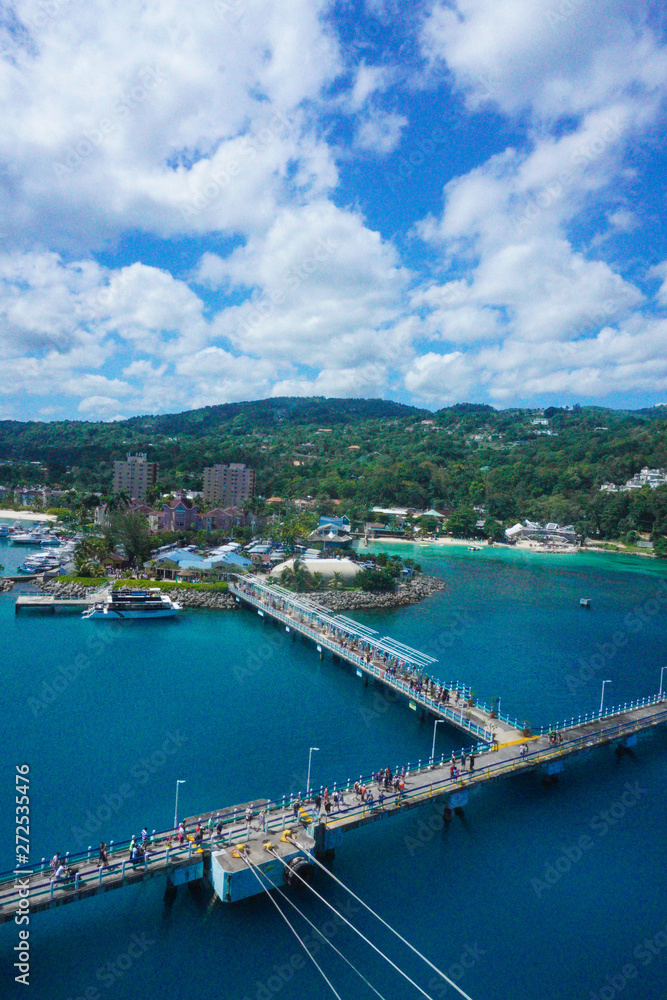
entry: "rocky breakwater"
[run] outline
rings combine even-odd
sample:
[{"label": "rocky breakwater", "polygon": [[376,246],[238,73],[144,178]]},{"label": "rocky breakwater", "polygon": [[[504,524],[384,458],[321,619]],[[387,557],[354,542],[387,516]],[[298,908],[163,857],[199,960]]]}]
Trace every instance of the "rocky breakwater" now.
[{"label": "rocky breakwater", "polygon": [[183,608],[189,608],[219,610],[230,610],[237,609],[238,605],[233,596],[227,592],[205,591],[199,591],[188,589],[173,588],[167,592],[169,597],[178,602]]},{"label": "rocky breakwater", "polygon": [[444,591],[448,587],[444,579],[417,573],[410,581],[399,584],[395,591],[383,593],[357,590],[323,591],[309,595],[319,604],[336,613],[344,611],[372,608],[392,608],[415,604],[436,593]]},{"label": "rocky breakwater", "polygon": [[[238,606],[233,596],[225,591],[204,591],[187,588],[170,588],[162,591],[185,608],[222,609],[234,609]],[[53,580],[45,583],[40,589],[45,592],[61,598],[72,597],[83,597],[100,592],[104,588],[83,586],[74,582],[64,583]],[[129,591],[137,588],[121,587],[116,589],[122,591]],[[152,581],[146,581],[146,589],[154,585]]]},{"label": "rocky breakwater", "polygon": [[0,592],[7,592],[12,590],[14,585],[14,581],[10,580],[11,579],[0,578]]}]

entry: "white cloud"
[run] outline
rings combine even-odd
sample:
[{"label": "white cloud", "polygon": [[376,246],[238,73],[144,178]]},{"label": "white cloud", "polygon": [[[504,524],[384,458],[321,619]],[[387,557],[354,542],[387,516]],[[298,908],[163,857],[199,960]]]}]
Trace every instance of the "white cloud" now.
[{"label": "white cloud", "polygon": [[433,67],[444,61],[472,106],[490,101],[511,115],[527,109],[543,120],[581,113],[608,105],[631,86],[643,97],[662,88],[667,77],[667,57],[648,28],[642,22],[642,9],[623,0],[586,0],[550,6],[539,0],[506,0],[501,5],[493,0],[455,0],[451,3],[434,0],[423,25],[422,50]]},{"label": "white cloud", "polygon": [[378,234],[366,228],[359,214],[341,211],[329,202],[317,202],[303,208],[282,211],[264,240],[252,240],[225,259],[212,260],[209,254],[202,262],[202,280],[225,282],[255,290],[252,298],[242,305],[224,309],[213,322],[217,336],[225,338],[237,351],[325,368],[330,362],[351,364],[377,360],[393,349],[393,336],[386,328],[394,327],[401,314],[401,297],[408,278],[392,245],[384,242]]},{"label": "white cloud", "polygon": [[409,122],[405,116],[394,113],[388,113],[378,109],[372,109],[359,123],[355,137],[355,144],[359,149],[368,150],[383,155],[390,153],[400,144],[402,131]]},{"label": "white cloud", "polygon": [[[200,5],[195,15],[174,0],[148,5],[136,0],[109,8],[76,6],[76,16],[63,4],[50,15],[40,0],[25,0],[19,11],[26,31],[4,36],[9,58],[3,61],[0,78],[0,161],[12,162],[11,177],[0,188],[0,206],[9,238],[18,243],[47,234],[53,246],[56,229],[64,246],[94,247],[129,227],[166,236],[175,232],[266,227],[276,206],[289,197],[295,182],[307,189],[327,188],[336,178],[330,154],[299,107],[306,101],[316,102],[343,69],[336,38],[322,17],[326,0],[305,5],[299,0],[245,0],[242,6]],[[222,177],[221,190],[198,212],[187,216],[183,210],[216,183],[214,176]]]}]

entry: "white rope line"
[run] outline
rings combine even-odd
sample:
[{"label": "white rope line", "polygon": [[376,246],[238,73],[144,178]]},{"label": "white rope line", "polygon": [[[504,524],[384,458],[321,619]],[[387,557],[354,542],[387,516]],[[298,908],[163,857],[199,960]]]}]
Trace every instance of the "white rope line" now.
[{"label": "white rope line", "polygon": [[[319,899],[342,920],[377,953],[390,965],[420,993],[429,1000],[434,999],[427,993],[404,972],[386,955],[342,914],[330,903],[323,897],[295,871],[292,873]],[[276,852],[269,852],[280,861],[283,866],[287,867],[286,863]]]},{"label": "white rope line", "polygon": [[344,889],[358,902],[375,917],[417,955],[434,971],[443,979],[463,996],[467,1000],[472,1000],[457,984],[450,979],[425,956],[421,953],[397,931],[340,880],[319,861],[314,856],[312,859],[318,867],[324,871],[340,886]]},{"label": "white rope line", "polygon": [[316,967],[336,998],[342,1000],[342,999],[314,957],[310,952],[289,920],[270,893],[263,884],[258,875],[253,864],[241,854],[241,856],[258,881],[261,887],[286,923],[310,959]]},{"label": "white rope line", "polygon": [[258,873],[268,880],[271,887],[296,911],[323,940],[330,947],[334,950],[345,963],[351,967],[354,971],[371,990],[382,1000],[387,1000],[383,996],[356,967],[326,936],[317,926],[314,922],[309,919],[283,891],[278,887],[273,885],[262,870],[258,867]]}]

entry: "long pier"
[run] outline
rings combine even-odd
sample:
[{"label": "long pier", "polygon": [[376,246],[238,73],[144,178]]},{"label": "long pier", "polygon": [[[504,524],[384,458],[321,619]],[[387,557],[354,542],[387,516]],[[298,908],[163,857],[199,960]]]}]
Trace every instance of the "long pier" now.
[{"label": "long pier", "polygon": [[270,618],[282,624],[287,632],[293,632],[313,641],[321,654],[325,648],[335,657],[354,666],[358,674],[381,681],[386,686],[407,697],[410,703],[449,723],[482,743],[505,742],[522,736],[522,728],[518,721],[497,713],[474,698],[470,687],[457,681],[442,686],[448,691],[449,700],[445,701],[433,692],[441,683],[424,679],[425,671],[437,662],[434,658],[388,637],[379,637],[376,631],[342,615],[335,615],[302,595],[297,595],[279,586],[265,583],[254,577],[247,577],[228,586],[235,599],[254,608],[260,616]]},{"label": "long pier", "polygon": [[24,610],[44,610],[54,612],[58,610],[84,610],[105,597],[109,591],[108,587],[87,596],[81,597],[57,598],[50,594],[22,595],[17,596],[15,604],[15,613]]},{"label": "long pier", "polygon": [[[134,864],[129,857],[130,841],[110,842],[107,866],[102,866],[92,849],[65,855],[64,863],[77,869],[77,875],[66,885],[53,882],[46,860],[0,874],[0,923],[11,921],[22,909],[34,914],[164,874],[173,887],[201,879],[207,872],[220,898],[227,902],[254,893],[246,890],[239,897],[232,888],[219,892],[214,875],[225,867],[240,876],[244,866],[238,855],[243,845],[254,851],[257,864],[267,842],[285,852],[285,858],[330,852],[341,845],[344,833],[430,803],[444,808],[444,818],[467,804],[469,790],[495,780],[538,769],[550,777],[562,771],[566,758],[614,743],[632,747],[639,733],[667,722],[667,698],[657,696],[629,709],[622,709],[561,730],[562,743],[553,743],[548,736],[527,738],[528,752],[514,742],[490,746],[475,754],[474,768],[462,767],[453,775],[450,760],[419,762],[418,766],[406,765],[402,789],[384,791],[382,803],[372,775],[360,775],[358,780],[374,792],[372,804],[354,795],[351,780],[331,783],[331,792],[343,792],[343,804],[329,814],[316,812],[313,791],[306,797],[286,795],[279,800],[257,799],[247,803],[200,814],[185,821],[188,834],[185,843],[178,843],[173,829],[151,833],[145,858]],[[245,823],[245,810],[252,809],[252,826]],[[194,840],[197,823],[202,829],[201,843]],[[269,871],[276,868],[272,860],[265,861]]]},{"label": "long pier", "polygon": [[623,749],[635,744],[639,733],[667,722],[667,697],[662,694],[574,719],[552,731],[533,734],[505,716],[499,719],[463,685],[449,684],[450,703],[444,697],[444,686],[424,674],[436,660],[341,615],[333,615],[307,599],[249,577],[229,587],[237,599],[291,632],[313,641],[322,656],[325,649],[353,666],[359,675],[400,692],[415,706],[477,738],[476,747],[463,749],[454,763],[442,756],[396,768],[394,775],[402,775],[398,787],[379,787],[373,775],[359,775],[358,782],[374,794],[362,799],[354,793],[351,778],[330,784],[331,794],[339,792],[339,802],[329,814],[315,809],[316,792],[312,788],[274,800],[264,799],[203,813],[186,821],[187,836],[179,841],[173,829],[151,833],[142,859],[130,859],[130,841],[110,842],[106,865],[99,861],[94,850],[68,853],[62,861],[74,871],[66,882],[54,880],[46,859],[0,874],[0,924],[13,919],[22,912],[41,912],[164,874],[173,892],[178,885],[201,880],[206,873],[219,899],[229,903],[262,891],[248,867],[259,869],[274,886],[290,882],[291,865],[308,866],[313,857],[336,850],[347,831],[432,803],[443,809],[446,822],[466,805],[470,790],[493,780],[539,769],[551,779],[563,770],[566,758],[617,742]]}]

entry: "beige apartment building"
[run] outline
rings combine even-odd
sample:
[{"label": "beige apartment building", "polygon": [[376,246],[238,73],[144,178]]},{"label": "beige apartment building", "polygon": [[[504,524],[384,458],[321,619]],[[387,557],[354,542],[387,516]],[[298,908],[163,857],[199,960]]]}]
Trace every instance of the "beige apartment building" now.
[{"label": "beige apartment building", "polygon": [[223,507],[238,507],[247,499],[253,495],[255,482],[255,472],[243,464],[233,463],[229,465],[218,464],[204,469],[203,478],[203,499],[208,504]]},{"label": "beige apartment building", "polygon": [[143,499],[148,489],[156,484],[158,467],[156,463],[148,462],[146,454],[127,454],[127,461],[114,461],[113,493],[125,492],[133,499],[139,501]]}]

